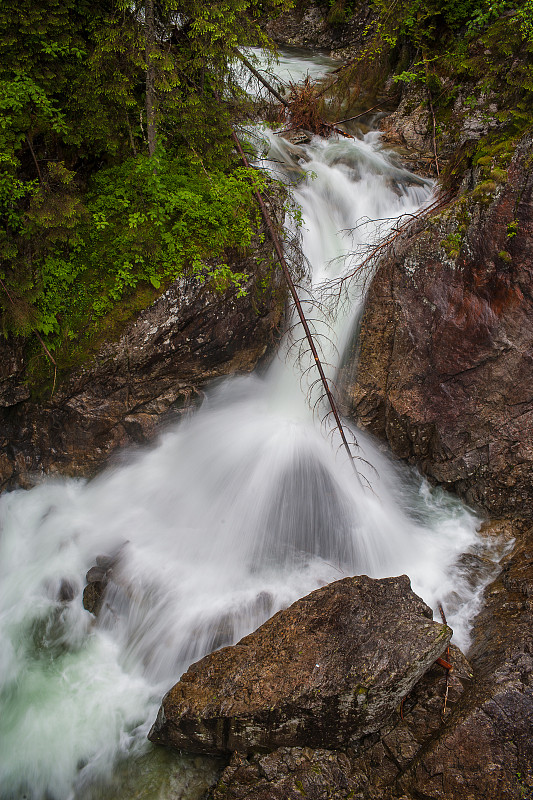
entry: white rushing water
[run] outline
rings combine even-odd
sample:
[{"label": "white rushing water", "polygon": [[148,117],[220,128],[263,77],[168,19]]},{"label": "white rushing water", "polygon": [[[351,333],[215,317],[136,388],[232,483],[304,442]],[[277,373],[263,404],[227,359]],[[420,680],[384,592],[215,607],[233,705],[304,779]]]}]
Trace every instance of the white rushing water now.
[{"label": "white rushing water", "polygon": [[[359,572],[378,577],[407,573],[415,590],[433,607],[441,600],[460,645],[467,645],[469,625],[480,595],[462,572],[460,555],[480,549],[475,516],[458,501],[430,487],[414,473],[391,459],[360,431],[355,432],[367,463],[357,462],[373,490],[360,486],[334,437],[325,437],[320,421],[310,410],[306,386],[287,342],[265,375],[232,378],[216,386],[196,414],[164,434],[154,448],[141,452],[92,481],[52,480],[30,491],[15,491],[0,498],[0,798],[33,800],[102,797],[197,797],[212,771],[191,779],[199,764],[179,758],[160,767],[173,778],[165,790],[148,778],[144,795],[136,778],[134,794],[125,791],[129,766],[117,774],[116,760],[127,756],[126,765],[141,763],[149,746],[144,741],[162,697],[189,664],[213,648],[238,640],[277,610],[324,583]],[[376,134],[359,139],[327,142],[317,139],[297,152],[270,135],[272,157],[301,176],[292,189],[303,215],[302,240],[315,285],[335,277],[361,257],[362,246],[377,234],[371,224],[358,227],[354,236],[338,232],[356,228],[362,219],[386,219],[412,212],[429,199],[431,187],[395,166],[380,149]],[[81,606],[85,574],[99,554],[120,554],[99,624]],[[327,321],[329,336],[341,351],[351,336],[363,295],[361,282],[350,287],[350,300],[332,322],[329,308],[316,322],[319,334]],[[108,781],[118,783],[108,794],[98,788]],[[346,264],[346,251],[357,253]]]}]

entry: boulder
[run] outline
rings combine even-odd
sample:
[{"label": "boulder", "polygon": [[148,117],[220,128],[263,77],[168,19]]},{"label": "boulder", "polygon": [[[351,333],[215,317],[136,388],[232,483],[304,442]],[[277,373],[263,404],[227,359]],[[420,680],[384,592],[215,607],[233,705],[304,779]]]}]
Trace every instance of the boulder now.
[{"label": "boulder", "polygon": [[280,748],[271,753],[262,755],[256,754],[248,758],[241,753],[235,753],[210,795],[210,800],[301,800],[303,796],[309,800],[325,800],[333,796],[337,799],[354,797],[353,767],[350,758],[342,752],[307,748]]},{"label": "boulder", "polygon": [[415,684],[447,647],[451,634],[448,627],[432,621],[432,612],[412,591],[407,576],[377,580],[361,576],[342,580],[319,589],[280,612],[236,645],[212,653],[192,666],[166,696],[149,737],[153,741],[188,751],[209,754],[273,750],[278,747],[305,746],[318,748],[345,747],[380,729]]},{"label": "boulder", "polygon": [[366,800],[522,800],[533,794],[533,587],[533,530],[522,535],[514,550],[503,559],[501,574],[485,589],[485,604],[474,624],[468,662],[457,648],[451,645],[447,657],[454,670],[448,673],[438,664],[433,665],[413,688],[398,710],[378,732],[364,737],[346,751],[304,748],[280,748],[268,754],[234,755],[210,795],[211,800],[299,800],[303,796],[313,800],[349,797]]},{"label": "boulder", "polygon": [[112,554],[97,555],[96,560],[96,564],[89,569],[86,575],[86,584],[83,591],[83,607],[98,618],[103,605],[107,589],[109,584],[114,584],[117,580],[119,584],[124,585],[120,575],[120,563],[123,550],[126,545],[124,545]]},{"label": "boulder", "polygon": [[533,295],[533,174],[529,166],[533,151],[533,135],[523,138],[506,172],[494,170],[500,180],[504,173],[507,182],[490,181],[463,187],[457,199],[436,213],[415,221],[381,262],[369,290],[356,354],[357,366],[346,379],[346,399],[352,414],[372,433],[387,440],[396,454],[416,464],[427,477],[457,492],[471,504],[488,512],[493,517],[505,516],[531,518],[533,511]]}]

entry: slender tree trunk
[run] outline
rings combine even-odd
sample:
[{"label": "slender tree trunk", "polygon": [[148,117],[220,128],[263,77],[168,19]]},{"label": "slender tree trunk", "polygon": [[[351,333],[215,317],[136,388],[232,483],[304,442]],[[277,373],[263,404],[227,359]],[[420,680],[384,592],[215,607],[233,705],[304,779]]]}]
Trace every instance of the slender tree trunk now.
[{"label": "slender tree trunk", "polygon": [[155,65],[153,60],[155,47],[154,0],[146,0],[145,9],[146,67],[146,108],[147,132],[149,156],[152,157],[155,151],[156,145],[155,97]]},{"label": "slender tree trunk", "polygon": [[[286,261],[283,252],[281,243],[263,199],[259,191],[255,188],[253,192],[257,201],[271,237],[277,257],[294,302],[322,383],[333,416],[344,447],[358,483],[362,486],[362,482],[354,460],[337,407],[326,376],[312,335]],[[245,168],[250,166],[239,140],[234,130],[232,128],[232,137]],[[357,440],[353,443],[358,447]],[[216,99],[220,102],[218,95]]]}]

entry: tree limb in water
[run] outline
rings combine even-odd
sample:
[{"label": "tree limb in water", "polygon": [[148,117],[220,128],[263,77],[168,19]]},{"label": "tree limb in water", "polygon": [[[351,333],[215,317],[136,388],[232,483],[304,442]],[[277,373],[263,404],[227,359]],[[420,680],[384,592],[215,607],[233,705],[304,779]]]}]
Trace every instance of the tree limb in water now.
[{"label": "tree limb in water", "polygon": [[[355,464],[354,457],[349,446],[341,419],[318,353],[316,346],[285,258],[280,240],[272,222],[271,216],[259,191],[254,188],[254,195],[257,201],[266,224],[285,278],[294,302],[322,383],[324,387],[325,393],[345,450],[351,463],[358,481],[362,485],[361,479]],[[232,129],[232,137],[243,164],[248,168],[250,166],[236,133]]]},{"label": "tree limb in water", "polygon": [[316,99],[313,93],[313,87],[307,78],[301,86],[300,92],[297,84],[291,84],[291,100],[286,100],[253,66],[250,62],[238,49],[234,48],[236,54],[247,68],[279,102],[283,104],[290,112],[295,124],[290,129],[305,128],[324,136],[336,133],[346,138],[354,138],[353,136],[337,128],[335,124],[328,123],[315,113],[309,113],[309,109],[315,103]]}]

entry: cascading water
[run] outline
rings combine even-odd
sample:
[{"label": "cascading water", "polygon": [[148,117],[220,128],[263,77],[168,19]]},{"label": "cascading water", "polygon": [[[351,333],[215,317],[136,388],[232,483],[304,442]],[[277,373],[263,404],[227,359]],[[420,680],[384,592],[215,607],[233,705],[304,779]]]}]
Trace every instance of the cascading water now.
[{"label": "cascading water", "polygon": [[[30,491],[8,493],[1,498],[0,579],[0,788],[1,800],[123,797],[134,769],[135,797],[199,797],[217,768],[152,749],[144,740],[163,695],[189,664],[213,648],[238,640],[276,611],[320,585],[349,574],[366,573],[377,577],[407,572],[415,590],[434,606],[442,600],[459,643],[465,645],[480,591],[461,574],[460,555],[479,548],[476,517],[457,501],[430,487],[415,474],[390,459],[362,431],[355,431],[364,460],[356,463],[373,490],[358,484],[345,457],[326,439],[309,406],[306,387],[301,387],[302,364],[295,366],[287,339],[267,374],[229,379],[211,392],[200,411],[163,436],[157,445],[91,481],[50,481]],[[412,212],[428,199],[432,187],[394,165],[380,149],[375,133],[361,139],[326,142],[318,139],[297,151],[270,134],[271,155],[283,166],[302,173],[292,192],[303,213],[303,246],[316,286],[345,270],[347,250],[354,264],[374,232],[370,223],[349,236],[338,233],[356,228],[361,219],[386,219]],[[85,573],[99,553],[114,555],[117,566],[97,625],[81,605]],[[342,350],[350,336],[362,297],[362,284],[351,283],[351,304],[331,322],[328,308],[314,325]]]}]

